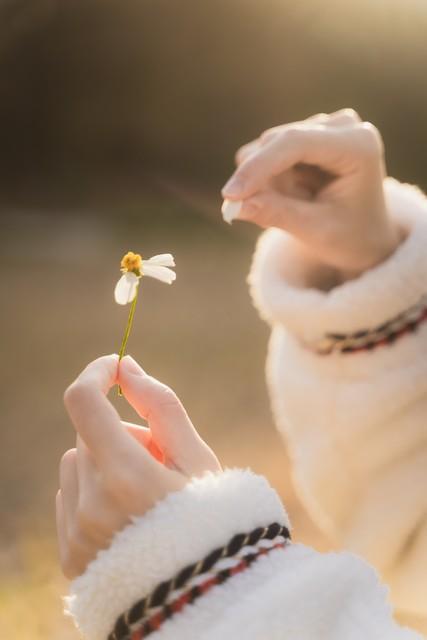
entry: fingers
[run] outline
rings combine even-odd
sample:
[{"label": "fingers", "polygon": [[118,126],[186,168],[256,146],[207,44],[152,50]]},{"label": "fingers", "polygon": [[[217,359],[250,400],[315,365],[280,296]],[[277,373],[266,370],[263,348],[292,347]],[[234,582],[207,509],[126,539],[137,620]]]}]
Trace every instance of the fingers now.
[{"label": "fingers", "polygon": [[319,166],[323,169],[333,173],[350,172],[358,168],[362,162],[367,166],[370,160],[378,162],[382,149],[381,140],[377,130],[368,123],[350,127],[327,127],[323,125],[305,123],[285,128],[269,142],[247,158],[238,168],[223,190],[224,198],[240,200],[248,198],[258,191],[266,187],[272,178],[300,163]]},{"label": "fingers", "polygon": [[56,493],[56,522],[58,545],[60,563],[63,573],[67,579],[72,580],[83,572],[84,566],[80,561],[80,553],[76,553],[76,547],[70,540],[67,524],[65,516],[64,497],[61,490]]},{"label": "fingers", "polygon": [[95,545],[97,549],[108,546],[113,532],[120,530],[128,520],[117,507],[108,491],[108,484],[104,483],[104,478],[97,468],[93,457],[82,439],[77,437],[77,466],[80,490],[78,506],[76,516],[79,528],[92,545]]},{"label": "fingers", "polygon": [[313,212],[312,204],[304,200],[284,196],[273,189],[267,189],[244,201],[238,216],[240,220],[244,220],[252,222],[263,228],[277,227],[288,231],[297,237],[305,237],[313,222],[313,213],[316,213],[319,217],[319,211]]},{"label": "fingers", "polygon": [[164,464],[165,460],[165,457],[162,451],[157,445],[153,438],[151,430],[149,428],[122,421],[123,427],[127,429],[131,436],[135,438],[135,440],[147,449],[156,460]]},{"label": "fingers", "polygon": [[197,475],[207,470],[217,471],[220,467],[216,457],[200,437],[191,422],[182,404],[172,390],[145,373],[130,356],[126,356],[120,363],[119,374],[119,380],[125,397],[140,415],[148,421],[154,440],[165,456],[167,464],[174,466],[188,475]]},{"label": "fingers", "polygon": [[111,355],[102,356],[88,364],[78,377],[74,384],[79,383],[83,384],[87,386],[92,385],[105,395],[113,385],[117,383],[118,363],[118,357],[115,353]]},{"label": "fingers", "polygon": [[62,494],[60,490],[56,493],[56,523],[59,555],[61,568],[68,579],[72,579],[74,577],[74,573],[69,565],[67,537],[64,508],[62,500]]},{"label": "fingers", "polygon": [[[118,356],[105,356],[91,363],[68,389],[65,394],[65,404],[75,428],[93,458],[97,468],[102,475],[102,482],[108,492],[130,513],[141,513],[158,499],[183,481],[157,460],[162,456],[154,456],[122,425],[119,415],[104,395],[112,385],[118,382],[117,370]],[[145,485],[147,493],[141,496],[140,487]]]},{"label": "fingers", "polygon": [[[116,356],[107,356],[91,363],[65,393],[65,404],[78,434],[77,448],[68,452],[62,459],[60,475],[61,488],[57,498],[57,524],[62,567],[67,577],[71,578],[81,574],[99,550],[108,546],[114,532],[121,530],[129,521],[131,517],[143,514],[169,493],[183,488],[191,475],[201,474],[208,470],[220,470],[214,455],[198,435],[179,401],[170,389],[146,375],[131,358],[122,361],[120,380],[117,369],[118,361]],[[151,429],[122,422],[105,395],[110,387],[118,382],[141,415],[149,420]],[[169,468],[162,464],[165,459],[169,464]]]},{"label": "fingers", "polygon": [[320,113],[292,125],[283,125],[274,127],[267,130],[258,138],[239,148],[235,157],[237,167],[251,155],[258,151],[260,147],[269,142],[287,127],[289,127],[307,122],[324,125],[328,127],[349,127],[361,123],[361,119],[355,110],[349,108],[345,108],[330,114]]},{"label": "fingers", "polygon": [[261,140],[259,138],[252,141],[240,147],[237,151],[235,155],[235,161],[237,166],[238,166],[251,155],[258,150],[261,144]]},{"label": "fingers", "polygon": [[79,525],[79,484],[77,466],[77,449],[71,449],[62,456],[60,467],[60,490],[57,496],[57,524],[61,562],[65,576],[72,578],[81,573],[92,555],[91,546]]},{"label": "fingers", "polygon": [[251,154],[238,168],[232,178],[223,189],[223,197],[243,200],[253,195],[258,191],[267,187],[269,180],[275,176],[290,169],[297,163],[317,164],[321,162],[323,166],[335,164],[342,149],[338,149],[338,144],[341,140],[336,134],[336,130],[328,129],[322,125],[310,125],[306,124],[284,129],[259,149],[256,153]]},{"label": "fingers", "polygon": [[148,465],[155,464],[154,460],[135,440],[122,426],[120,418],[117,412],[107,399],[105,395],[111,386],[117,383],[118,356],[104,356],[89,364],[72,385],[65,391],[64,402],[74,427],[91,452],[100,468],[108,472],[119,464],[136,466],[140,463],[143,455]]},{"label": "fingers", "polygon": [[362,122],[362,120],[358,113],[353,109],[349,108],[345,108],[337,111],[327,116],[327,120],[326,122],[327,126],[339,127],[356,125]]},{"label": "fingers", "polygon": [[301,122],[302,124],[306,122],[318,124],[322,124],[329,127],[351,126],[357,124],[362,121],[358,113],[353,109],[349,108],[345,108],[329,114],[322,113],[312,116]]},{"label": "fingers", "polygon": [[60,489],[63,497],[62,502],[62,506],[64,510],[64,518],[69,527],[74,520],[78,503],[79,490],[77,468],[77,453],[75,448],[67,451],[63,456],[60,463]]}]

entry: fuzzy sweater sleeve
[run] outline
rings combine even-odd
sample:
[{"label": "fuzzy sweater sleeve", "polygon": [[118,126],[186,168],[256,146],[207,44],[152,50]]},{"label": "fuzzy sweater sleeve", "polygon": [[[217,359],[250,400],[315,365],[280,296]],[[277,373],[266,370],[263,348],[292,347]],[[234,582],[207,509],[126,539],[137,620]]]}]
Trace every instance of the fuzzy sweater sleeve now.
[{"label": "fuzzy sweater sleeve", "polygon": [[[190,592],[184,587],[178,599],[181,603],[198,588],[202,597],[187,601],[187,606],[175,607],[173,598],[168,600],[168,614],[161,623],[158,610],[151,628],[154,640],[286,640],[290,638],[345,640],[420,640],[419,634],[398,626],[393,620],[386,589],[380,584],[374,570],[363,561],[348,553],[319,554],[303,546],[291,543],[276,547],[271,544],[243,571],[235,571],[236,559],[233,555],[221,559],[221,578],[210,590],[205,590],[206,576],[198,575]],[[108,640],[119,616],[134,609],[135,603],[155,592],[162,594],[159,586],[193,563],[198,563],[239,534],[266,527],[272,522],[289,525],[286,514],[277,495],[263,478],[242,470],[229,470],[195,479],[179,492],[172,494],[115,536],[109,549],[100,552],[83,575],[73,582],[67,602],[69,611],[86,640]],[[139,621],[125,637],[129,640],[139,640],[152,634],[142,633]],[[249,558],[251,541],[239,550],[240,557]],[[231,576],[226,582],[223,575],[228,569]]]},{"label": "fuzzy sweater sleeve", "polygon": [[253,298],[262,315],[272,326],[267,366],[268,385],[277,424],[289,447],[295,483],[301,498],[317,523],[341,545],[362,555],[377,568],[391,586],[393,599],[399,609],[427,617],[427,199],[417,188],[387,178],[385,188],[389,211],[408,231],[406,239],[390,258],[358,278],[325,292],[317,289],[308,270],[292,258],[291,239],[283,230],[271,229],[261,235],[249,279]]}]

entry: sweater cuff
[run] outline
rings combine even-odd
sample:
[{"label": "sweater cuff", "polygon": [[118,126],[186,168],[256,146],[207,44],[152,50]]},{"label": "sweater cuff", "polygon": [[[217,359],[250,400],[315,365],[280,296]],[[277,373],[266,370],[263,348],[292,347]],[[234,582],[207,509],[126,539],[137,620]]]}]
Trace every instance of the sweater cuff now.
[{"label": "sweater cuff", "polygon": [[379,265],[367,271],[355,280],[349,281],[326,292],[312,288],[301,265],[297,266],[290,250],[292,239],[287,232],[274,228],[263,233],[258,243],[249,277],[249,282],[254,303],[264,318],[273,325],[279,323],[284,325],[303,342],[310,344],[322,339],[326,334],[353,334],[361,330],[377,327],[419,304],[427,290],[427,198],[417,187],[400,183],[388,177],[384,184],[387,205],[390,213],[407,231],[407,237],[392,256]]},{"label": "sweater cuff", "polygon": [[257,476],[250,471],[235,469],[216,474],[208,473],[201,478],[194,478],[182,491],[170,494],[142,517],[134,518],[132,523],[115,536],[110,547],[98,553],[97,557],[90,563],[84,574],[71,582],[70,595],[66,600],[69,615],[73,616],[76,625],[88,640],[105,640],[114,627],[117,618],[137,601],[149,594],[161,582],[169,579],[186,566],[199,561],[215,548],[223,545],[236,534],[248,532],[256,527],[264,527],[273,522],[280,522],[289,528],[289,522],[279,497],[263,477]]}]

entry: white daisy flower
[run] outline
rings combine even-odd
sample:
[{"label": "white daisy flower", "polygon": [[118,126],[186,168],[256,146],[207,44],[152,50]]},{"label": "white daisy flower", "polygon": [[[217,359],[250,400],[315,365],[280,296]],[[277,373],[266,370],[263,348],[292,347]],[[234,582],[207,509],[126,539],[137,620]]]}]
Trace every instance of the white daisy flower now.
[{"label": "white daisy flower", "polygon": [[163,254],[154,256],[144,261],[140,255],[129,251],[121,260],[121,270],[123,275],[119,280],[115,288],[114,295],[116,302],[121,305],[125,305],[132,302],[135,298],[141,277],[146,276],[154,278],[171,285],[176,279],[176,273],[170,268],[175,266],[174,257],[170,254]]}]

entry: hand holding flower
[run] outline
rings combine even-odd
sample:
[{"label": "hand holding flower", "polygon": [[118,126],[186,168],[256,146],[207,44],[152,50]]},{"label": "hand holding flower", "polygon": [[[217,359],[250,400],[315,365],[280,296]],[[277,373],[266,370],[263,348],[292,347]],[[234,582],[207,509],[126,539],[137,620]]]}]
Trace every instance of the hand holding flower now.
[{"label": "hand holding flower", "polygon": [[[61,564],[66,577],[72,578],[82,573],[100,549],[108,547],[113,535],[127,524],[132,516],[142,515],[170,492],[180,490],[192,476],[202,475],[206,471],[220,471],[220,465],[215,455],[198,434],[181,403],[172,390],[145,373],[131,357],[127,356],[120,362],[117,355],[100,357],[90,364],[65,392],[65,404],[77,434],[76,448],[70,450],[63,456],[60,467],[60,490],[57,495],[57,522]],[[105,396],[113,384],[120,384],[124,395],[139,414],[148,421],[148,428],[122,422],[118,414]]]}]

